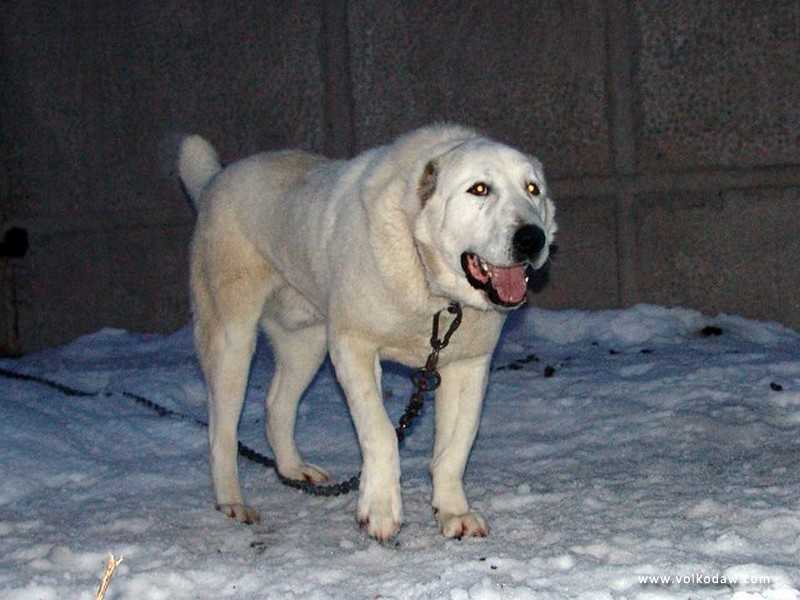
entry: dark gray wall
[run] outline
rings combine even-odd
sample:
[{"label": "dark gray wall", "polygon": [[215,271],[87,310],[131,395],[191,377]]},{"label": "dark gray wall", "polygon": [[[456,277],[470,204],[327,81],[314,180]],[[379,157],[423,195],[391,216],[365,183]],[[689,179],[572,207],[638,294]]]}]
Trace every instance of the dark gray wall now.
[{"label": "dark gray wall", "polygon": [[557,192],[562,233],[549,287],[533,300],[546,307],[615,307],[641,302],[688,305],[711,313],[723,311],[800,326],[800,149],[800,5],[795,0],[627,1],[611,0],[462,2],[340,1],[202,3],[177,0],[137,2],[34,2],[3,2],[0,104],[0,235],[14,225],[30,232],[31,249],[22,260],[0,261],[0,346],[25,350],[40,348],[104,326],[151,331],[173,330],[188,321],[187,250],[193,216],[180,193],[170,166],[168,141],[176,132],[197,131],[210,138],[228,161],[262,149],[297,146],[344,157],[430,120],[465,121],[541,157]]}]

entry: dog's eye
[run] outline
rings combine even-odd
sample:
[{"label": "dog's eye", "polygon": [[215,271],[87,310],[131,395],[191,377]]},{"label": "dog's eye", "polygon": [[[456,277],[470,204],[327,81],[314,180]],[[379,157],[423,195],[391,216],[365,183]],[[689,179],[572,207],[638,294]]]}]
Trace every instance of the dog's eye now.
[{"label": "dog's eye", "polygon": [[538,196],[541,192],[539,187],[536,183],[532,182],[528,182],[526,186],[527,190],[528,193],[533,196]]},{"label": "dog's eye", "polygon": [[490,189],[488,185],[482,182],[477,182],[470,187],[467,191],[469,193],[476,196],[488,196]]}]

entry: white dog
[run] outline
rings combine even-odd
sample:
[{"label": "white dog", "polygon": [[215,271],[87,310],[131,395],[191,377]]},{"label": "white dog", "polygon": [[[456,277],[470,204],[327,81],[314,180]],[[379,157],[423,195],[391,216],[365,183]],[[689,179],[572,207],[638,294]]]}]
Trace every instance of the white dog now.
[{"label": "white dog", "polygon": [[295,150],[258,154],[222,169],[214,149],[198,135],[185,138],[180,146],[179,174],[199,213],[191,252],[191,281],[196,343],[208,389],[211,472],[219,511],[246,524],[259,520],[257,511],[243,503],[237,469],[237,429],[259,324],[271,340],[277,366],[266,400],[268,437],[281,475],[320,483],[328,478],[324,470],[301,459],[293,440],[296,410],[301,395],[329,351],[356,428],[363,460],[357,518],[373,537],[384,541],[397,533],[402,521],[398,443],[381,394],[381,359],[421,367],[429,353],[432,316],[455,301],[464,306],[463,323],[439,358],[442,382],[435,399],[435,442],[431,466],[434,514],[445,537],[487,536],[486,521],[469,507],[461,479],[476,434],[492,355],[507,311],[525,303],[527,270],[544,265],[556,228],[553,206],[539,161],[461,126],[435,125],[413,131],[389,145],[373,149],[345,162]]}]

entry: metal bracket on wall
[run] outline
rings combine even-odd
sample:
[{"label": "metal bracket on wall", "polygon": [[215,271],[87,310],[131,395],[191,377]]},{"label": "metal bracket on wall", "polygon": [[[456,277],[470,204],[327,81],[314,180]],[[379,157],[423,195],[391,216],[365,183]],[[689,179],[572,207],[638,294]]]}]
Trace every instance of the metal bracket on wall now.
[{"label": "metal bracket on wall", "polygon": [[24,228],[12,227],[6,231],[0,244],[0,356],[14,356],[20,354],[19,324],[19,307],[15,271],[15,261],[24,257],[29,249],[28,233]]}]

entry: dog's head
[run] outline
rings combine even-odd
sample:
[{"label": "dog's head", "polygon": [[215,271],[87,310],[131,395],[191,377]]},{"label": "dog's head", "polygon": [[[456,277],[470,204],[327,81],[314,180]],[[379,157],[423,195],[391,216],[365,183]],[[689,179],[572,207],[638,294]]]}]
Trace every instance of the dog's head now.
[{"label": "dog's head", "polygon": [[528,270],[541,268],[547,260],[557,227],[554,219],[555,208],[539,161],[512,148],[482,137],[476,137],[460,143],[427,161],[421,168],[417,190],[420,206],[414,225],[414,236],[431,290],[436,294],[478,309],[513,309],[523,304],[526,298]]}]

